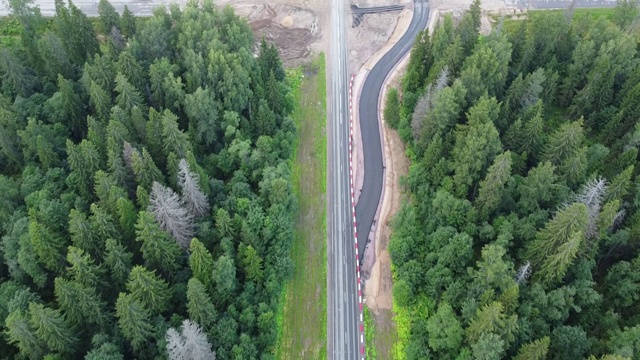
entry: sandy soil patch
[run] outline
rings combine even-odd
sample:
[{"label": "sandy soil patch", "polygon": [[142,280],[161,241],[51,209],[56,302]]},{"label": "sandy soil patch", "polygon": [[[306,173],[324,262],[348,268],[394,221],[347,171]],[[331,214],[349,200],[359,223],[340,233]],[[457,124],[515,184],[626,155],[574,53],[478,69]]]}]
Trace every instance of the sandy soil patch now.
[{"label": "sandy soil patch", "polygon": [[[402,195],[400,183],[400,178],[408,173],[409,162],[405,155],[405,147],[396,131],[391,129],[385,124],[382,129],[384,138],[383,149],[386,168],[382,203],[378,220],[379,224],[375,230],[374,240],[370,246],[367,257],[363,266],[363,272],[368,272],[365,282],[364,291],[367,305],[372,312],[376,325],[376,346],[379,359],[391,359],[391,353],[396,333],[392,309],[392,288],[391,259],[387,250],[391,232],[390,224],[393,217],[400,208]],[[401,75],[405,70],[408,60],[407,56],[394,70],[383,90],[382,99],[386,98],[386,92],[393,87],[398,88]],[[383,112],[384,102],[381,102],[380,113]]]},{"label": "sandy soil patch", "polygon": [[254,33],[257,42],[263,37],[269,42],[276,44],[280,51],[280,55],[285,66],[296,66],[308,60],[311,54],[323,51],[326,45],[324,37],[328,28],[320,6],[315,6],[309,1],[274,1],[252,0],[243,1],[219,0],[218,5],[231,5],[238,15],[246,18]]},{"label": "sandy soil patch", "polygon": [[[329,48],[330,24],[330,1],[326,0],[217,0],[217,4],[222,6],[229,5],[234,8],[237,14],[246,18],[254,31],[258,40],[263,36],[278,47],[285,66],[298,66],[320,52],[328,53]],[[362,23],[354,28],[348,27],[349,70],[354,73],[377,51],[387,42],[397,25],[400,11],[384,13],[364,15]],[[412,8],[413,0],[356,0],[348,3],[364,7],[369,7],[391,5],[403,5],[407,8]]]}]

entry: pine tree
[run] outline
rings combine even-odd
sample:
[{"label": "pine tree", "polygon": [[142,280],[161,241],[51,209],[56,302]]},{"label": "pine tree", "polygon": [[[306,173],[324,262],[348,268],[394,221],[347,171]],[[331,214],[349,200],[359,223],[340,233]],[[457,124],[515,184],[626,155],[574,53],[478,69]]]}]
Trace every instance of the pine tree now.
[{"label": "pine tree", "polygon": [[519,206],[528,211],[532,211],[538,208],[543,208],[552,201],[559,186],[556,183],[558,177],[554,174],[555,168],[550,162],[546,161],[534,168],[530,169],[527,175],[517,187],[517,192],[519,195]]},{"label": "pine tree", "polygon": [[111,31],[113,27],[120,27],[120,17],[116,10],[111,3],[107,0],[100,0],[98,6],[99,21],[100,29],[103,34],[107,34]]},{"label": "pine tree", "polygon": [[115,78],[115,84],[116,82],[115,90],[118,94],[116,98],[116,103],[119,107],[128,112],[135,106],[141,107],[144,106],[143,100],[141,95],[139,92],[129,81],[122,73],[118,73]]},{"label": "pine tree", "polygon": [[130,341],[134,349],[143,350],[148,341],[153,337],[154,328],[151,322],[151,315],[147,309],[137,300],[130,294],[120,293],[116,303],[116,315],[118,319],[118,325],[125,338]]},{"label": "pine tree", "polygon": [[123,246],[114,239],[107,239],[105,245],[104,262],[109,269],[112,277],[116,282],[118,284],[124,284],[129,275],[132,264],[133,253],[131,253]]},{"label": "pine tree", "polygon": [[217,316],[216,310],[204,284],[203,284],[196,278],[192,278],[188,281],[187,292],[187,309],[190,319],[192,319],[203,326],[205,330],[211,330],[216,322]]},{"label": "pine tree", "polygon": [[492,333],[500,336],[507,343],[512,342],[515,338],[516,332],[518,328],[516,314],[508,317],[504,313],[504,308],[502,304],[498,302],[493,302],[477,310],[476,314],[466,331],[469,342],[473,343],[479,340],[483,333]]},{"label": "pine tree", "polygon": [[540,270],[535,275],[536,278],[547,284],[551,284],[562,279],[566,273],[569,267],[573,262],[576,257],[584,239],[584,236],[582,232],[575,232],[569,237],[567,241],[560,245],[557,249],[555,253],[546,258],[540,267]]},{"label": "pine tree", "polygon": [[186,249],[193,237],[193,217],[187,212],[178,196],[172,189],[163,186],[157,182],[154,181],[150,198],[150,203],[148,211],[152,213],[156,221],[162,229],[170,233],[182,248]]},{"label": "pine tree", "polygon": [[[49,80],[54,81],[57,79],[58,74],[60,74],[66,78],[72,78],[74,75],[74,70],[70,61],[69,56],[65,49],[63,41],[58,36],[52,32],[46,31],[37,42],[37,47],[39,58],[48,60],[43,63],[43,66]],[[23,40],[26,40],[26,34],[23,35]]]},{"label": "pine tree", "polygon": [[213,259],[211,254],[197,238],[192,238],[189,249],[190,250],[189,265],[193,274],[193,277],[208,287],[212,285]]},{"label": "pine tree", "polygon": [[123,33],[128,39],[132,37],[136,32],[136,20],[133,14],[125,4],[123,13],[120,19],[120,27]]},{"label": "pine tree", "polygon": [[145,116],[143,113],[143,109],[139,107],[134,106],[131,110],[131,114],[130,119],[131,126],[134,137],[136,139],[141,143],[145,142],[146,136],[146,121]]},{"label": "pine tree", "polygon": [[554,165],[558,166],[566,159],[575,154],[579,149],[584,140],[583,121],[582,118],[577,121],[562,124],[559,129],[554,132],[550,137],[545,148],[545,159],[551,161]]},{"label": "pine tree", "polygon": [[623,200],[626,195],[627,195],[632,184],[631,180],[634,170],[634,165],[631,165],[622,172],[615,177],[613,179],[607,188],[607,190],[604,199],[605,201],[616,200]]},{"label": "pine tree", "polygon": [[178,119],[170,110],[165,110],[161,119],[162,127],[162,134],[164,142],[164,149],[165,153],[175,152],[180,157],[185,157],[188,151],[190,151],[190,144],[187,135],[180,130],[178,126]]},{"label": "pine tree", "polygon": [[140,211],[138,215],[138,220],[135,226],[136,230],[136,241],[142,243],[141,249],[142,255],[148,266],[152,268],[171,272],[178,268],[178,260],[181,255],[181,249],[174,240],[170,238],[169,234],[162,230],[155,222],[152,214],[146,211]]},{"label": "pine tree", "polygon": [[143,267],[138,265],[133,267],[130,273],[126,286],[132,297],[143,305],[145,309],[148,309],[150,313],[155,314],[163,312],[168,309],[168,303],[171,297],[171,290],[166,282],[157,276],[154,271],[150,271]]},{"label": "pine tree", "polygon": [[587,227],[588,219],[588,215],[587,206],[582,203],[574,203],[556,214],[553,219],[548,222],[545,227],[536,233],[536,239],[530,243],[525,252],[526,258],[531,262],[534,272],[541,271],[543,267],[545,268],[542,274],[545,281],[551,281],[563,275],[566,270],[566,262],[571,261],[577,252],[577,247],[581,242]]},{"label": "pine tree", "polygon": [[162,173],[156,165],[150,155],[144,147],[141,155],[139,151],[134,151],[131,158],[131,163],[135,178],[138,184],[146,189],[151,189],[153,184],[159,181],[163,181],[163,177]]},{"label": "pine tree", "polygon": [[121,230],[122,238],[127,242],[133,241],[135,238],[135,226],[137,218],[137,214],[135,206],[128,198],[124,197],[119,197],[116,202],[116,211],[118,219],[119,226]]},{"label": "pine tree", "polygon": [[90,223],[84,213],[75,209],[71,209],[69,216],[69,232],[71,235],[71,239],[74,246],[87,252],[95,255],[98,252],[99,248]]},{"label": "pine tree", "polygon": [[464,334],[463,329],[452,307],[447,302],[441,302],[438,306],[437,312],[427,320],[426,329],[429,335],[428,342],[430,348],[436,351],[447,351],[452,353],[460,347]]},{"label": "pine tree", "polygon": [[86,134],[86,123],[85,119],[86,115],[84,101],[76,92],[73,81],[65,79],[62,75],[58,74],[57,80],[58,86],[58,90],[62,103],[62,108],[70,123],[68,125],[76,138],[83,138]]},{"label": "pine tree", "polygon": [[90,142],[94,144],[101,158],[100,161],[101,165],[106,159],[108,162],[108,156],[104,157],[107,152],[107,139],[106,128],[103,122],[100,121],[91,116],[87,116],[86,120],[88,125],[88,131],[87,138]]},{"label": "pine tree", "polygon": [[52,271],[60,271],[63,265],[63,252],[65,244],[64,239],[46,226],[34,220],[32,220],[29,225],[29,229],[28,231],[30,242],[37,256],[40,263],[48,269]]},{"label": "pine tree", "polygon": [[49,349],[62,353],[72,353],[78,341],[78,339],[60,311],[52,309],[36,303],[29,303],[30,321],[35,333],[39,339],[46,343]]},{"label": "pine tree", "polygon": [[69,320],[76,324],[89,324],[104,325],[106,320],[105,311],[105,304],[99,297],[95,288],[90,287],[86,287],[75,281],[70,281],[59,277],[54,280],[55,288],[55,294],[57,303],[64,312]]},{"label": "pine tree", "polygon": [[494,211],[497,209],[500,204],[506,183],[511,177],[511,151],[507,151],[493,159],[493,163],[489,168],[486,177],[480,184],[479,194],[475,202],[481,213],[486,219]]},{"label": "pine tree", "polygon": [[236,287],[236,271],[234,259],[227,255],[221,255],[214,265],[213,279],[215,284],[218,295],[223,299],[229,299]]},{"label": "pine tree", "polygon": [[397,129],[398,125],[400,121],[400,105],[398,93],[395,88],[391,88],[387,93],[387,97],[386,99],[384,113],[383,117],[386,123],[393,129]]},{"label": "pine tree", "polygon": [[216,231],[217,230],[220,237],[232,237],[236,235],[233,222],[227,210],[223,209],[224,208],[220,208],[216,211],[215,220]]},{"label": "pine tree", "polygon": [[179,165],[178,184],[182,191],[182,195],[181,199],[189,213],[196,218],[201,217],[208,214],[209,208],[207,197],[202,192],[199,185],[200,179],[197,173],[191,172],[188,164],[185,159],[181,159]]},{"label": "pine tree", "polygon": [[472,344],[471,347],[473,354],[473,358],[477,360],[497,360],[502,359],[505,348],[505,341],[497,335],[493,333],[482,333],[479,338],[478,341]]},{"label": "pine tree", "polygon": [[143,93],[145,89],[145,82],[146,76],[145,71],[139,64],[136,60],[134,56],[128,51],[123,51],[119,56],[117,64],[117,71],[123,75],[135,88],[139,93]]},{"label": "pine tree", "polygon": [[[453,166],[455,173],[453,180],[457,190],[456,193],[460,196],[466,195],[467,189],[480,175],[489,165],[495,156],[501,152],[501,145],[498,132],[490,120],[489,112],[489,108],[479,109],[479,112],[483,115],[476,117],[468,116],[469,124],[466,128],[461,128],[456,133],[456,141],[453,150],[453,155],[455,162]],[[477,107],[482,102],[478,102]]]},{"label": "pine tree", "polygon": [[147,147],[153,158],[157,159],[162,164],[166,159],[166,154],[163,149],[163,126],[161,120],[161,115],[153,108],[149,108],[149,114],[148,119],[146,125],[146,143]]},{"label": "pine tree", "polygon": [[564,175],[563,177],[569,186],[574,187],[583,182],[586,175],[587,165],[587,153],[588,149],[586,145],[577,150],[570,156],[565,159],[560,165],[558,169],[560,174]]},{"label": "pine tree", "polygon": [[251,281],[257,282],[263,279],[263,272],[262,259],[257,253],[255,249],[250,245],[246,247],[242,261],[243,262],[246,278]]},{"label": "pine tree", "polygon": [[75,280],[86,287],[98,288],[104,284],[102,278],[105,271],[98,265],[96,265],[91,257],[82,250],[69,245],[67,256],[67,262],[71,265],[68,270]]},{"label": "pine tree", "polygon": [[[109,238],[113,238],[120,239],[120,233],[116,227],[115,223],[113,219],[109,213],[108,213],[96,203],[90,204],[90,210],[92,214],[89,220],[90,220],[93,233],[100,240],[100,244],[104,244],[105,240]],[[102,250],[102,246],[100,246],[100,253]]]},{"label": "pine tree", "polygon": [[185,111],[189,119],[189,132],[195,135],[195,140],[209,147],[216,143],[220,129],[221,116],[218,112],[218,104],[209,89],[203,89],[199,86],[194,93],[186,95],[184,105]]},{"label": "pine tree", "polygon": [[70,38],[72,54],[75,59],[75,63],[80,66],[91,56],[99,52],[99,46],[96,34],[93,28],[93,25],[86,15],[69,0],[69,26],[68,31],[58,36]]},{"label": "pine tree", "polygon": [[89,93],[90,100],[93,107],[98,118],[102,121],[106,121],[109,119],[110,111],[112,104],[111,95],[106,91],[95,81],[91,80],[90,84]]},{"label": "pine tree", "polygon": [[31,326],[29,314],[19,310],[17,310],[10,313],[5,320],[5,335],[7,338],[9,343],[17,346],[23,356],[33,359],[38,359],[44,356],[46,346],[45,343],[36,336],[34,328]]},{"label": "pine tree", "polygon": [[211,346],[207,340],[207,337],[198,324],[194,323],[189,320],[184,320],[181,329],[181,334],[173,328],[168,329],[166,335],[167,349],[170,360],[181,360],[185,359],[200,360],[216,360],[215,352],[212,351]]}]

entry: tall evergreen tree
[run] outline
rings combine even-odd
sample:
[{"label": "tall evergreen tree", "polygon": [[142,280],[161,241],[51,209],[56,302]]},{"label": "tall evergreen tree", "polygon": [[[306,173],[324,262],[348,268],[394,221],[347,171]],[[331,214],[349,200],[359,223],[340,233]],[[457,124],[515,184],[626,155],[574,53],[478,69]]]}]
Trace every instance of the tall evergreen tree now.
[{"label": "tall evergreen tree", "polygon": [[118,319],[118,325],[124,336],[133,345],[134,349],[143,350],[151,339],[153,335],[153,326],[151,322],[151,315],[147,309],[137,300],[130,294],[120,293],[116,303],[116,315]]},{"label": "tall evergreen tree", "polygon": [[77,344],[78,340],[71,327],[60,311],[52,309],[36,303],[31,303],[29,306],[30,321],[35,333],[47,346],[51,350],[62,353],[72,353]]},{"label": "tall evergreen tree", "polygon": [[164,231],[155,223],[153,215],[145,210],[138,213],[138,220],[136,224],[136,241],[142,243],[141,247],[142,255],[149,267],[154,269],[168,271],[168,272],[175,271],[178,267],[178,260],[181,254],[181,250],[177,243]]},{"label": "tall evergreen tree", "polygon": [[113,27],[120,27],[120,17],[119,15],[111,3],[107,0],[100,0],[98,6],[99,21],[100,29],[103,34],[107,34],[110,33]]},{"label": "tall evergreen tree", "polygon": [[122,32],[127,38],[131,38],[136,32],[136,20],[133,14],[130,10],[126,4],[125,4],[122,16],[120,19],[120,27]]},{"label": "tall evergreen tree", "polygon": [[192,278],[188,281],[187,290],[187,309],[190,319],[192,319],[203,326],[205,330],[212,328],[216,321],[217,317],[217,313],[212,301],[204,284],[203,284],[196,278]]},{"label": "tall evergreen tree", "polygon": [[132,267],[126,286],[133,298],[141,303],[150,313],[155,314],[165,311],[168,307],[168,302],[171,297],[171,290],[166,282],[158,277],[154,271],[150,271],[140,265]]}]

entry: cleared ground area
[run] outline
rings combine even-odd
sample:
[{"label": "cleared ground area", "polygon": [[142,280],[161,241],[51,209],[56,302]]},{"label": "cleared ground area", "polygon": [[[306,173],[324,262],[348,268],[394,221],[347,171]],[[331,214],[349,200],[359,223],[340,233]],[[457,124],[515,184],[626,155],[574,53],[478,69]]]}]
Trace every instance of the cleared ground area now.
[{"label": "cleared ground area", "polygon": [[294,185],[299,207],[296,222],[296,236],[292,249],[292,259],[295,265],[294,275],[286,288],[285,301],[281,321],[281,331],[277,357],[282,360],[315,359],[326,359],[326,303],[327,299],[326,286],[326,157],[326,76],[323,55],[311,65],[302,66],[302,77],[299,89],[295,94],[296,108],[293,115],[298,129],[297,153],[294,168]]}]

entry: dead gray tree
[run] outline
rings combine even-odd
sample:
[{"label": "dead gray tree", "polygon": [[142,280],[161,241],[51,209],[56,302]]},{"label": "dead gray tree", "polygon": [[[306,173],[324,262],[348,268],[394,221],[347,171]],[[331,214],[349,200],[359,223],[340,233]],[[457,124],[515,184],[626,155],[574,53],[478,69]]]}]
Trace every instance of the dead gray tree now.
[{"label": "dead gray tree", "polygon": [[154,181],[149,201],[150,201],[148,210],[153,214],[156,221],[162,229],[170,233],[182,248],[187,249],[193,237],[193,216],[187,211],[179,197],[172,189]]},{"label": "dead gray tree", "polygon": [[601,209],[602,202],[607,189],[606,181],[602,178],[597,178],[588,181],[583,187],[581,192],[575,197],[577,202],[585,204],[587,208],[588,216],[587,228],[585,234],[586,239],[591,239],[598,236],[598,229],[597,224]]},{"label": "dead gray tree", "polygon": [[529,261],[526,262],[526,263],[519,268],[517,273],[516,276],[516,283],[519,285],[523,284],[529,277],[531,273],[531,265]]},{"label": "dead gray tree", "polygon": [[208,341],[206,335],[202,330],[198,324],[194,323],[187,319],[183,321],[180,333],[173,328],[169,328],[166,333],[167,350],[170,360],[215,360],[215,352],[211,350],[211,345]]},{"label": "dead gray tree", "polygon": [[206,195],[201,190],[199,184],[199,178],[198,174],[190,171],[188,163],[185,159],[181,159],[179,163],[178,184],[182,191],[182,201],[186,207],[187,210],[196,218],[201,217],[207,214],[209,210],[209,204]]}]

